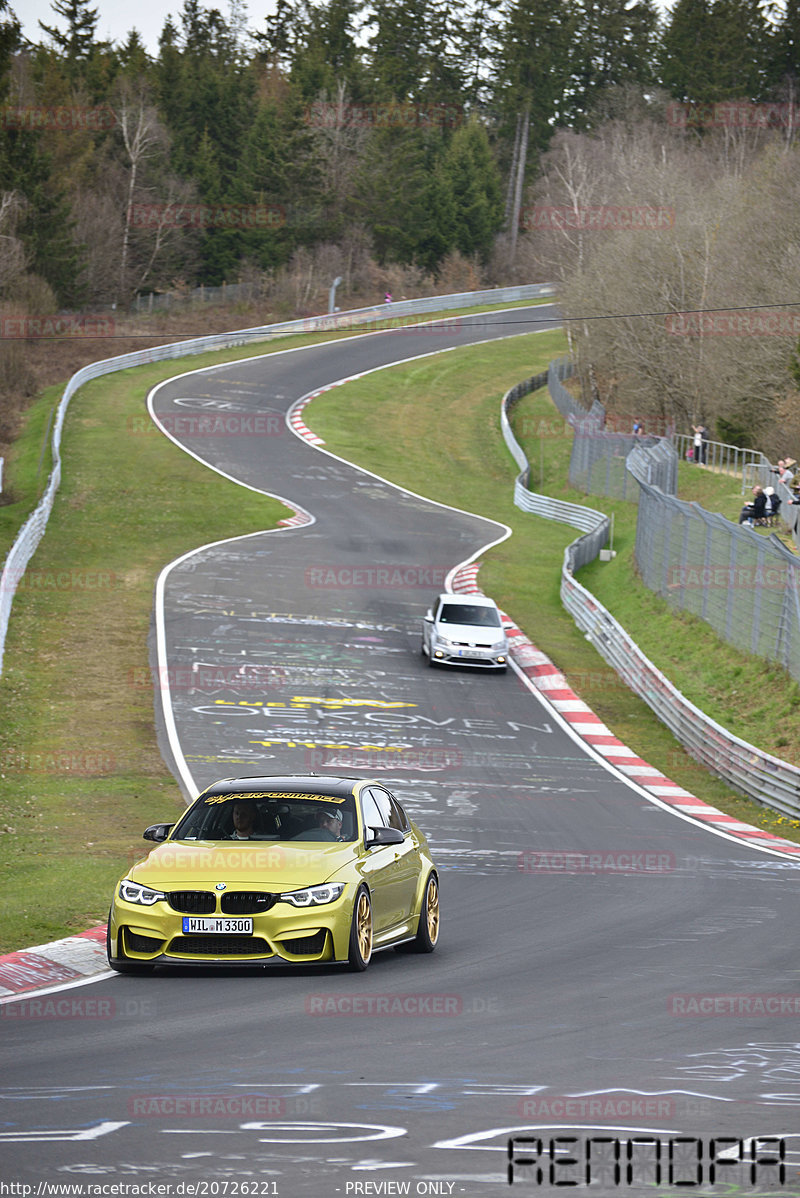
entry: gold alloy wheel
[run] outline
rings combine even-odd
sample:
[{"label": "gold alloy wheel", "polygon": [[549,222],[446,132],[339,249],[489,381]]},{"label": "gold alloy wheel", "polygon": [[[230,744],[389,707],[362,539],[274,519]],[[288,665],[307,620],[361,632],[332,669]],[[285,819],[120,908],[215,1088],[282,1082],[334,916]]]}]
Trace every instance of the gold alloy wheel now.
[{"label": "gold alloy wheel", "polygon": [[359,895],[356,915],[358,946],[362,958],[366,963],[370,960],[372,949],[372,918],[371,905],[367,891],[362,891]]},{"label": "gold alloy wheel", "polygon": [[431,875],[426,891],[426,916],[428,935],[431,944],[436,944],[438,938],[440,914],[439,907],[439,896],[437,879]]}]

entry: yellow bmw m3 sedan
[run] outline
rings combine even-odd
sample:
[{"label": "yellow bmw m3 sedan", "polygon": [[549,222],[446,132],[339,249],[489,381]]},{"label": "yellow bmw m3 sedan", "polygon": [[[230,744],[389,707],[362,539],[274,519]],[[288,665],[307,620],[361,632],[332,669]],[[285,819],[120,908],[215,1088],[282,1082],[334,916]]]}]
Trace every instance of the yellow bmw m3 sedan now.
[{"label": "yellow bmw m3 sedan", "polygon": [[154,824],[143,835],[158,846],[129,870],[116,887],[109,916],[107,942],[109,966],[119,972],[144,972],[158,965],[244,966],[277,963],[347,963],[353,970],[364,970],[377,950],[405,945],[420,952],[432,952],[438,942],[440,921],[438,873],[424,835],[382,783],[371,780],[311,775],[297,776],[258,776],[222,780],[204,790],[175,824]]}]

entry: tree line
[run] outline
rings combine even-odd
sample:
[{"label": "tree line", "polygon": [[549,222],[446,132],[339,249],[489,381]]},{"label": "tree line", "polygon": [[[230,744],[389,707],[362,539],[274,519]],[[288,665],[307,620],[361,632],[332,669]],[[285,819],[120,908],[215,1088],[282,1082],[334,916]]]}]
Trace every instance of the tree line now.
[{"label": "tree line", "polygon": [[503,230],[516,242],[522,196],[557,130],[591,131],[615,89],[633,88],[643,95],[660,87],[676,100],[766,99],[784,94],[798,74],[798,0],[792,0],[775,21],[753,0],[680,0],[664,23],[651,0],[332,0],[318,4],[279,0],[276,13],[249,31],[235,2],[227,13],[186,0],[177,18],[166,17],[155,56],[148,55],[135,28],[120,45],[99,41],[91,0],[54,0],[52,24],[42,22],[39,41],[25,39],[8,0],[0,0],[0,181],[1,288],[25,276],[44,281],[61,305],[125,301],[138,291],[185,283],[235,281],[248,271],[275,271],[299,249],[328,244],[367,248],[378,263],[413,264],[434,275],[452,252],[488,264]]},{"label": "tree line", "polygon": [[[156,54],[148,54],[135,27],[120,44],[100,41],[91,0],[53,0],[53,23],[41,23],[39,39],[25,38],[8,0],[0,0],[0,304],[6,312],[128,303],[139,292],[260,279],[294,269],[296,308],[313,307],[337,274],[345,279],[344,298],[356,274],[395,264],[428,279],[451,277],[453,261],[469,264],[472,279],[487,283],[546,278],[559,280],[587,395],[660,419],[703,417],[731,437],[753,436],[755,424],[782,412],[792,383],[785,336],[713,339],[702,329],[663,323],[700,308],[774,303],[789,294],[796,261],[796,105],[800,67],[800,0],[769,8],[754,0],[679,0],[665,17],[650,0],[279,0],[275,13],[250,28],[236,0],[225,14],[192,0],[164,22]],[[731,387],[735,411],[721,398]]]}]

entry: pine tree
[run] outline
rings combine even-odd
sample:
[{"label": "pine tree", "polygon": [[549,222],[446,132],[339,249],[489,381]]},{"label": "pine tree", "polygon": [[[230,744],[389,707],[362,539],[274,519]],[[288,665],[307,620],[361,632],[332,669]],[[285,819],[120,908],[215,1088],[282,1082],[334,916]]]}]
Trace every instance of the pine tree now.
[{"label": "pine tree", "polygon": [[149,68],[150,60],[140,34],[134,27],[118,50],[118,59],[121,67],[125,74],[132,78],[144,75]]},{"label": "pine tree", "polygon": [[374,132],[364,156],[362,172],[357,184],[357,208],[363,222],[372,232],[377,256],[380,262],[419,263],[431,269],[455,243],[455,216],[448,178],[440,168],[443,144],[440,133],[418,127],[403,128],[396,126]]},{"label": "pine tree", "polygon": [[98,17],[98,11],[89,7],[89,0],[53,0],[51,6],[56,15],[64,19],[67,25],[66,31],[54,26],[49,26],[39,21],[40,27],[51,39],[57,49],[67,61],[71,70],[79,64],[89,59],[94,43]]},{"label": "pine tree", "polygon": [[800,81],[800,0],[785,0],[783,11],[778,20],[770,47],[770,75],[773,82],[780,83],[788,77]]},{"label": "pine tree", "polygon": [[571,49],[577,26],[577,16],[566,0],[512,0],[501,37],[500,67],[495,96],[502,110],[511,117],[526,108],[530,111],[530,139],[535,148],[545,148],[552,134],[554,125],[563,119],[572,64]]},{"label": "pine tree", "polygon": [[17,233],[25,247],[29,272],[39,276],[50,284],[60,305],[67,307],[80,305],[85,297],[81,280],[82,266],[81,248],[75,242],[72,234],[74,227],[67,195],[55,177],[50,156],[42,149],[40,133],[24,131],[9,130],[0,132],[0,177],[3,181],[3,189],[15,192],[25,200],[23,215],[17,227]]},{"label": "pine tree", "polygon": [[658,14],[652,0],[637,0],[632,4],[625,0],[584,0],[579,9],[579,27],[573,51],[572,83],[567,109],[572,125],[585,123],[604,89],[635,84],[643,89],[655,83],[654,64],[657,52],[658,28]]},{"label": "pine tree", "polygon": [[237,40],[217,10],[203,10],[197,0],[186,0],[181,16],[182,34],[169,22],[162,31],[159,56],[155,69],[160,106],[173,141],[173,164],[180,174],[190,178],[194,170],[194,158],[205,130],[212,141],[220,170],[226,178],[233,177],[240,159],[242,142],[253,116],[253,79],[244,62]]},{"label": "pine tree", "polygon": [[18,49],[21,41],[21,24],[6,0],[0,0],[0,96],[4,91],[5,78],[12,54]]},{"label": "pine tree", "polygon": [[427,60],[426,52],[429,23],[429,0],[404,0],[399,4],[394,0],[373,0],[371,15],[375,30],[370,40],[369,62],[376,99],[380,101],[394,100],[398,101],[419,100],[424,90]]},{"label": "pine tree", "polygon": [[453,245],[466,256],[477,254],[487,257],[502,221],[503,213],[500,178],[492,154],[485,128],[474,118],[456,131],[444,156],[444,172],[449,182],[456,214],[456,226]]},{"label": "pine tree", "polygon": [[330,0],[327,4],[310,6],[303,17],[297,17],[294,24],[288,61],[288,69],[292,84],[307,102],[316,99],[321,93],[334,94],[339,84],[345,84],[350,95],[356,100],[360,98],[365,81],[361,52],[356,44],[357,22],[364,0]]},{"label": "pine tree", "polygon": [[700,104],[742,98],[759,99],[767,85],[770,38],[769,25],[757,0],[677,0],[664,32],[661,73],[664,84],[676,99]]}]

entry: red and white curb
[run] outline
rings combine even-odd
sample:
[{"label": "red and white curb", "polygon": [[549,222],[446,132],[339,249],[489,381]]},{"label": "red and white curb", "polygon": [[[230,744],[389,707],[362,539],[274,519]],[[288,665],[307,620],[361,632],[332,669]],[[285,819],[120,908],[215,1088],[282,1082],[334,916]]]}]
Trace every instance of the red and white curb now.
[{"label": "red and white curb", "polygon": [[[571,731],[637,785],[680,814],[710,825],[743,842],[776,850],[800,858],[800,845],[738,820],[695,796],[643,760],[636,752],[621,742],[592,710],[570,687],[565,677],[543,652],[539,650],[505,613],[501,613],[513,660],[540,695],[569,726]],[[480,564],[472,563],[458,571],[452,582],[456,593],[482,593],[476,582]]]},{"label": "red and white curb", "polygon": [[310,444],[321,447],[325,442],[308,428],[303,419],[302,414],[305,408],[315,397],[333,388],[325,387],[306,396],[291,409],[288,418],[291,428],[297,435]]},{"label": "red and white curb", "polygon": [[[313,520],[310,514],[300,509],[293,509],[295,512],[294,516],[285,518],[278,521],[278,524],[283,527],[300,527],[312,523]],[[283,502],[288,506],[291,506],[284,500]]]},{"label": "red and white curb", "polygon": [[29,991],[40,991],[49,987],[80,983],[108,969],[106,953],[106,925],[102,924],[86,931],[61,940],[0,956],[0,1003],[11,1000]]}]

